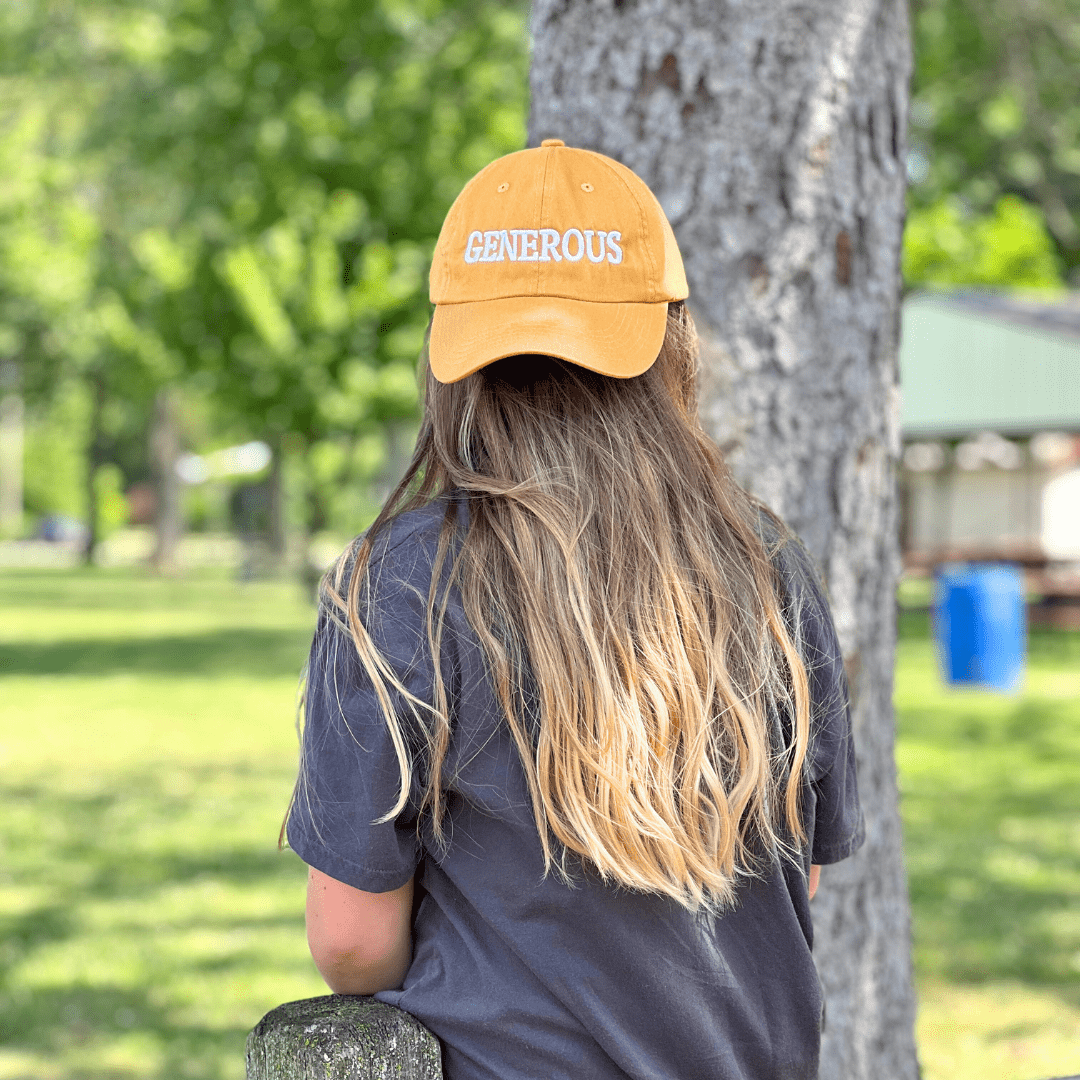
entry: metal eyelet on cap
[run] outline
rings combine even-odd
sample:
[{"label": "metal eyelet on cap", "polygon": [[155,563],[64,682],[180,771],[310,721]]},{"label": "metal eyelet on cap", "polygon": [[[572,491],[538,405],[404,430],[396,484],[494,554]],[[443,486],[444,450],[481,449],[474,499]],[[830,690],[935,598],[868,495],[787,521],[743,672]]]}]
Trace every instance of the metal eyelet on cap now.
[{"label": "metal eyelet on cap", "polygon": [[504,181],[498,185],[497,190],[498,194],[504,192],[510,187],[509,183]]},{"label": "metal eyelet on cap", "polygon": [[592,184],[587,182],[583,182],[580,186],[582,190],[588,193],[593,192],[594,188]]}]

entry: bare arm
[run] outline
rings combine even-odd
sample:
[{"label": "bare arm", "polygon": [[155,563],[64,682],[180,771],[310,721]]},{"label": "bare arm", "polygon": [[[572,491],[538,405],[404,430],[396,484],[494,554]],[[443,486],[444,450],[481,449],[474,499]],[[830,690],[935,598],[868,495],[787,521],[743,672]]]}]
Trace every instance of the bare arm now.
[{"label": "bare arm", "polygon": [[809,874],[808,883],[809,898],[813,899],[819,885],[821,869],[820,865],[815,864],[811,866]]},{"label": "bare arm", "polygon": [[376,991],[400,988],[411,960],[412,946],[411,922],[413,885],[412,879],[399,889],[385,893],[369,893],[340,882],[309,866],[306,912],[307,940],[316,966],[331,990],[338,994],[371,995]]}]

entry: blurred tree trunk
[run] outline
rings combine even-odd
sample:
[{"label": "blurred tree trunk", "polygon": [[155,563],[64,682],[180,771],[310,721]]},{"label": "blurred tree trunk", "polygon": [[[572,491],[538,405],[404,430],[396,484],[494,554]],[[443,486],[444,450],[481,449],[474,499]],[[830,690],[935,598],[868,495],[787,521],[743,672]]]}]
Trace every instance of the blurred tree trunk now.
[{"label": "blurred tree trunk", "polygon": [[375,500],[380,506],[397,486],[409,466],[416,439],[416,428],[411,422],[397,419],[387,422],[384,426],[386,456],[384,464],[372,486],[372,492]]},{"label": "blurred tree trunk", "polygon": [[[301,582],[311,602],[315,603],[318,599],[318,587],[322,577],[323,569],[318,565],[313,548],[313,543],[316,536],[328,527],[330,519],[330,512],[326,497],[326,493],[319,481],[319,477],[312,461],[311,449],[309,446],[305,463],[307,475],[307,486],[305,498],[306,506],[303,547],[303,557],[300,569]],[[341,478],[343,483],[356,481],[346,476]]]},{"label": "blurred tree trunk", "polygon": [[87,529],[83,551],[83,561],[86,566],[92,564],[99,539],[100,511],[96,479],[98,470],[105,462],[105,437],[103,427],[103,418],[106,399],[106,388],[103,374],[99,368],[90,372],[87,380],[91,398],[91,406],[86,457],[85,496],[87,512]]},{"label": "blurred tree trunk", "polygon": [[24,495],[24,403],[21,391],[19,365],[14,361],[2,361],[0,365],[0,537],[20,536],[23,527]]},{"label": "blurred tree trunk", "polygon": [[827,871],[814,906],[817,960],[828,1002],[821,1071],[822,1080],[907,1080],[918,1075],[914,1041],[908,906],[895,775],[891,700],[898,551],[896,461],[899,449],[897,374],[899,277],[910,51],[905,0],[788,0],[750,5],[724,0],[535,0],[530,145],[552,136],[623,161],[649,183],[668,213],[682,250],[704,348],[702,417],[743,483],[772,506],[802,536],[826,575],[851,684],[867,842],[857,856]]},{"label": "blurred tree trunk", "polygon": [[272,454],[268,479],[268,542],[271,560],[276,570],[280,569],[286,559],[287,549],[287,531],[284,480],[284,449],[285,439],[278,433],[270,436],[268,442]]},{"label": "blurred tree trunk", "polygon": [[180,454],[180,442],[176,394],[173,389],[166,387],[159,391],[156,398],[150,440],[151,457],[155,468],[157,488],[156,531],[156,543],[150,564],[161,573],[172,573],[176,568],[176,553],[182,530],[182,512],[180,479],[175,468]]}]

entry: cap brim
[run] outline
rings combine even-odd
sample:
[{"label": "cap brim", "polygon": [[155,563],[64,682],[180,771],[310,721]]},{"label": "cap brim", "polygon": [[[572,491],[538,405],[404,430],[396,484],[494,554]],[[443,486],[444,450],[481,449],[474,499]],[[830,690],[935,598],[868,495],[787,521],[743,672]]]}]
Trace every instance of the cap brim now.
[{"label": "cap brim", "polygon": [[453,383],[499,359],[521,354],[538,354],[556,357],[608,376],[625,379],[645,372],[657,358],[665,337],[668,303],[599,303],[556,297],[512,297],[467,303],[436,305],[429,342],[429,357],[432,374],[442,383]]}]

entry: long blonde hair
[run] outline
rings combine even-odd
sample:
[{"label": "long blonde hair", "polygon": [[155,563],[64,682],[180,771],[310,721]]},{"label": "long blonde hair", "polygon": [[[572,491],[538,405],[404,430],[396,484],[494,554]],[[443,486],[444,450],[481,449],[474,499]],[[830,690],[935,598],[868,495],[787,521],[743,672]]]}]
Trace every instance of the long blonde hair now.
[{"label": "long blonde hair", "polygon": [[[684,305],[671,303],[666,337],[657,362],[640,377],[618,381],[548,357],[510,358],[446,386],[427,375],[424,417],[411,465],[370,530],[345,553],[323,582],[323,608],[348,632],[378,697],[398,755],[401,795],[382,821],[404,809],[417,768],[434,835],[444,843],[442,766],[453,733],[439,659],[448,594],[455,587],[487,660],[490,677],[525,771],[546,866],[570,878],[575,854],[609,883],[670,897],[691,910],[731,906],[739,878],[761,872],[762,860],[806,841],[798,804],[810,726],[807,673],[784,617],[781,584],[766,544],[783,543],[785,529],[739,487],[697,420],[697,337]],[[469,520],[463,536],[448,498],[427,600],[427,637],[435,674],[434,701],[417,701],[376,647],[364,619],[371,594],[370,560],[376,539],[392,518],[442,496],[466,500]],[[391,704],[393,690],[411,705],[424,748],[414,756],[409,735]]]}]

